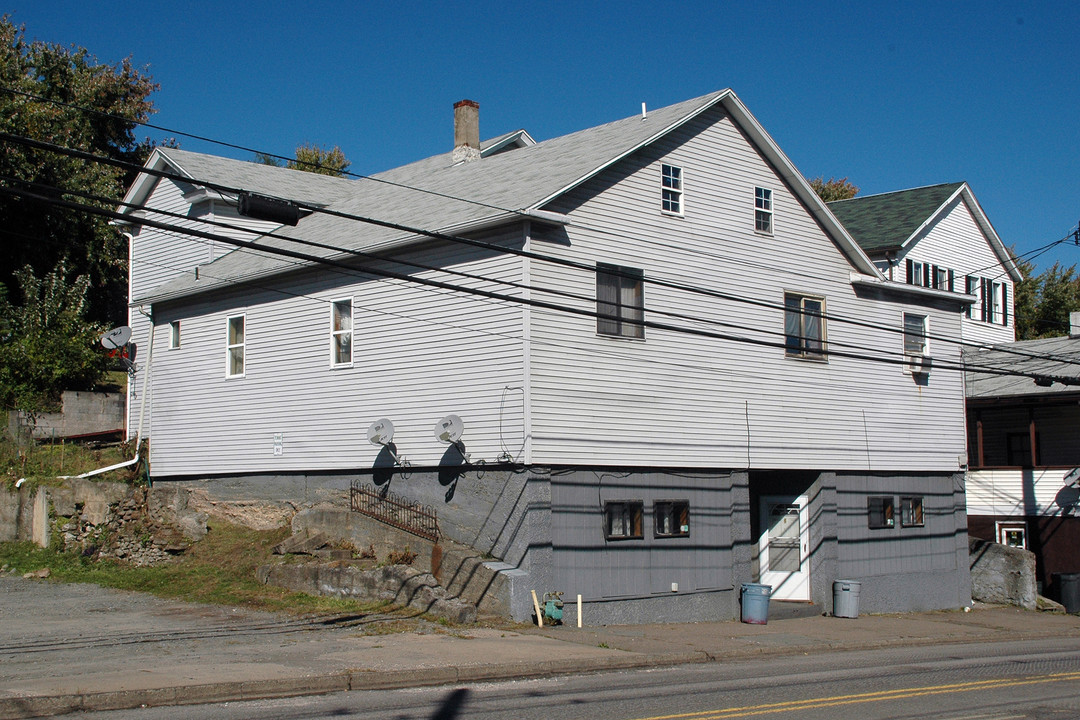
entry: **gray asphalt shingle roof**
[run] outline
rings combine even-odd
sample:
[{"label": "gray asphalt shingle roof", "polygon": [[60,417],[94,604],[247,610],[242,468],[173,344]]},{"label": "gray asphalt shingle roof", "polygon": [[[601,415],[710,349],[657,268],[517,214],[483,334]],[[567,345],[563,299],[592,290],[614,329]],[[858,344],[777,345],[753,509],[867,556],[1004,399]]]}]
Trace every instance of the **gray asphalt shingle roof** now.
[{"label": "gray asphalt shingle roof", "polygon": [[860,246],[869,253],[898,247],[906,240],[961,187],[963,183],[949,183],[830,202],[828,207]]},{"label": "gray asphalt shingle roof", "polygon": [[[159,151],[194,179],[203,179],[256,192],[318,204],[335,211],[432,231],[445,231],[518,212],[536,208],[631,151],[696,115],[717,101],[726,91],[720,91],[649,112],[646,121],[638,115],[470,162],[453,164],[450,151],[363,179],[349,180],[165,148]],[[199,292],[296,267],[296,261],[247,250],[235,250],[207,265],[198,282],[191,274],[179,277],[154,290],[148,300]],[[296,225],[276,232],[282,236],[314,240],[348,251],[374,251],[390,247],[416,234],[314,212]],[[342,257],[342,253],[325,249],[303,248],[304,252],[321,258]],[[262,237],[259,245],[296,248],[294,244],[279,238]]]},{"label": "gray asphalt shingle roof", "polygon": [[[1080,337],[1056,337],[1008,343],[988,349],[964,349],[963,356],[966,365],[981,368],[992,368],[1030,374],[1076,379],[1080,383]],[[965,382],[967,399],[985,399],[1080,392],[1080,385],[1068,385],[1057,383],[1047,387],[1037,386],[1031,377],[1007,376],[967,371]],[[1041,357],[1027,357],[1008,350],[1016,351]]]}]

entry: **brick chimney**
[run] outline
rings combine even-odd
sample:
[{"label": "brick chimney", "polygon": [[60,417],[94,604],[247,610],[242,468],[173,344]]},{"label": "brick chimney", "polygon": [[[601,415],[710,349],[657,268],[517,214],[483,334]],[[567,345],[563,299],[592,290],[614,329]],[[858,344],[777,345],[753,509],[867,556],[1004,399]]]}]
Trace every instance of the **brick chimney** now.
[{"label": "brick chimney", "polygon": [[452,155],[452,162],[468,162],[480,159],[479,122],[479,103],[469,100],[463,100],[454,104],[454,149]]}]

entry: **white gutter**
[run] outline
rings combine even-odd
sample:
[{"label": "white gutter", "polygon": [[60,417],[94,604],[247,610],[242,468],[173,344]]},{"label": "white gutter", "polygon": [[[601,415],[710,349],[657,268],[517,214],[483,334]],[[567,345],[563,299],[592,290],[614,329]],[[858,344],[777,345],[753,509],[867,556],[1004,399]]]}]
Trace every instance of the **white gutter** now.
[{"label": "white gutter", "polygon": [[58,476],[59,479],[71,479],[75,478],[82,479],[88,478],[114,470],[130,466],[140,462],[140,449],[145,415],[146,395],[152,360],[154,344],[155,326],[152,322],[150,337],[150,342],[147,359],[144,369],[142,396],[140,402],[140,419],[136,437],[136,452],[133,459],[102,468],[97,469],[75,476]]},{"label": "white gutter", "polygon": [[974,295],[914,285],[888,280],[879,279],[875,277],[852,272],[850,276],[851,285],[857,286],[870,287],[894,293],[916,295],[928,298],[947,300],[967,305],[977,302],[978,298]]}]

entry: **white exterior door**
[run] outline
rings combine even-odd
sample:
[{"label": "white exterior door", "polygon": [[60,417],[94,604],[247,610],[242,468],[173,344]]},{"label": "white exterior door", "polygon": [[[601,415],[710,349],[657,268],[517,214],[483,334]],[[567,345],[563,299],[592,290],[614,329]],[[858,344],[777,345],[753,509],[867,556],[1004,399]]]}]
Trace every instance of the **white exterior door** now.
[{"label": "white exterior door", "polygon": [[759,541],[759,553],[760,583],[772,586],[771,598],[777,600],[810,601],[808,519],[808,497],[804,496],[766,496],[761,498],[761,533]]}]

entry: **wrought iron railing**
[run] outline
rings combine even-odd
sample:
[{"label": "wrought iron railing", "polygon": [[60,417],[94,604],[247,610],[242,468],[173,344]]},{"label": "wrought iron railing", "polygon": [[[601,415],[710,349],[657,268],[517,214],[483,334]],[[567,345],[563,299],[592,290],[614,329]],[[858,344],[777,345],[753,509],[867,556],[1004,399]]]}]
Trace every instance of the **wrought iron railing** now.
[{"label": "wrought iron railing", "polygon": [[357,480],[353,480],[350,489],[350,510],[367,516],[420,537],[437,542],[440,535],[437,514],[434,508],[412,502],[393,493],[380,493],[372,485],[362,484]]}]

